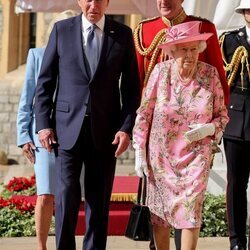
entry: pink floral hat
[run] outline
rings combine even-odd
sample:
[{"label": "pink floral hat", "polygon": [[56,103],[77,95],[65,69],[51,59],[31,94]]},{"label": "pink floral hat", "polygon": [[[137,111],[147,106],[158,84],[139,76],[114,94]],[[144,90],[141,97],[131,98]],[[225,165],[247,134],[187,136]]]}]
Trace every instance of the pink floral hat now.
[{"label": "pink floral hat", "polygon": [[166,30],[166,39],[163,43],[158,46],[163,49],[172,45],[189,42],[196,41],[204,41],[210,38],[213,34],[214,33],[200,33],[200,29],[202,22],[200,21],[189,21],[191,22],[180,23],[182,24],[175,25],[167,29]]}]

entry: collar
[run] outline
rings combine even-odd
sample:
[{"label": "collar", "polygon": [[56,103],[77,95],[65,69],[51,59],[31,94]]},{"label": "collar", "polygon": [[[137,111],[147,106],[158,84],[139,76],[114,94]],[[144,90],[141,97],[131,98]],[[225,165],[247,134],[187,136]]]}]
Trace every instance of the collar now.
[{"label": "collar", "polygon": [[[89,27],[93,24],[91,23],[90,23],[84,15],[83,13],[82,16],[82,25],[83,31],[85,31],[89,29]],[[101,19],[96,23],[96,26],[102,31],[104,31],[105,17],[105,15],[103,15]]]},{"label": "collar", "polygon": [[185,20],[187,16],[184,10],[182,8],[182,10],[174,19],[170,20],[163,16],[162,17],[162,21],[169,27],[173,27],[171,26],[176,25],[181,23]]},{"label": "collar", "polygon": [[247,38],[250,39],[250,28],[246,26],[245,25],[246,29]]}]

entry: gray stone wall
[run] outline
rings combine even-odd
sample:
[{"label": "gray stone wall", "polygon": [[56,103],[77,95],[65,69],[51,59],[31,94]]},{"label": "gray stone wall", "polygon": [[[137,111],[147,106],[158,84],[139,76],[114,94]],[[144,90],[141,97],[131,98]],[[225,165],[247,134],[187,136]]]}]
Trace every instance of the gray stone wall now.
[{"label": "gray stone wall", "polygon": [[134,163],[135,153],[134,155],[134,150],[133,150],[131,145],[130,145],[126,152],[124,152],[119,158],[118,156],[117,163],[117,164],[122,165],[133,165]]},{"label": "gray stone wall", "polygon": [[3,18],[2,5],[0,0],[0,35],[1,33],[0,38],[0,57],[1,59],[2,49],[2,41],[3,27]]},{"label": "gray stone wall", "polygon": [[22,164],[27,162],[22,155],[22,151],[16,145],[16,117],[18,106],[20,95],[20,91],[21,91],[19,87],[14,86],[7,81],[9,80],[2,80],[0,83],[0,140],[0,149],[4,151],[7,155],[10,160],[14,160]]}]

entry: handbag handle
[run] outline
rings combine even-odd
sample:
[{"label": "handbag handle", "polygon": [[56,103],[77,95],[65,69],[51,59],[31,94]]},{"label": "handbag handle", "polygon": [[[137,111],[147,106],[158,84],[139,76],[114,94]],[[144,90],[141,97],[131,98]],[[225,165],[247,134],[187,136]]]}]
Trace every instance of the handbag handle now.
[{"label": "handbag handle", "polygon": [[140,178],[138,187],[137,200],[137,204],[145,205],[146,197],[146,185],[147,183],[146,176],[142,177],[144,178]]}]

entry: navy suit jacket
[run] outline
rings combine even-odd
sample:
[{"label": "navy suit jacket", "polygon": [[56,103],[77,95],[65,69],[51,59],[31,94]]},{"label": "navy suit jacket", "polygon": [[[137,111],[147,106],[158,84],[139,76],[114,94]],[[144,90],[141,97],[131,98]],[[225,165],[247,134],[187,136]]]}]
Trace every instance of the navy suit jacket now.
[{"label": "navy suit jacket", "polygon": [[[241,87],[241,77],[242,67],[240,62],[239,67],[233,82],[230,88],[230,100],[228,108],[228,114],[230,119],[225,129],[223,137],[227,139],[243,141],[250,141],[250,96],[249,92],[250,86],[250,80],[248,74],[246,65],[244,66],[243,77],[243,81],[244,87],[248,89],[248,94],[244,94],[244,92],[239,91]],[[244,27],[239,29],[227,32],[224,34],[225,36],[222,46],[225,58],[228,63],[230,63],[235,52],[237,48],[241,46],[245,47],[249,54],[250,51],[250,46],[247,41],[246,27]],[[238,92],[234,92],[238,89]]]},{"label": "navy suit jacket", "polygon": [[89,75],[89,67],[84,53],[82,33],[81,29],[82,25],[81,15],[75,17],[60,21],[56,23],[53,29],[45,52],[37,85],[35,107],[37,131],[47,128],[53,128],[56,133],[59,147],[63,149],[71,149],[75,144],[79,136],[90,96],[92,133],[94,142],[97,148],[103,150],[110,148],[115,134],[118,130],[131,133],[133,127],[136,114],[136,110],[139,105],[140,97],[138,69],[131,28],[109,19],[105,16],[104,36],[101,54],[98,66],[92,80]]}]

